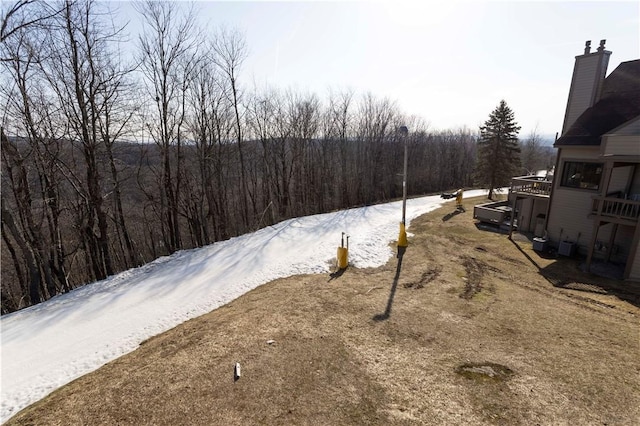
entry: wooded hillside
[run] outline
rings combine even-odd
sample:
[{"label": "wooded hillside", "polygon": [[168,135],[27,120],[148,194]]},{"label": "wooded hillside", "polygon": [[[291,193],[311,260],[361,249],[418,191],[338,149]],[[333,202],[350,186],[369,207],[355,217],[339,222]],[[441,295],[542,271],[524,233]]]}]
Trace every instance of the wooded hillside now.
[{"label": "wooded hillside", "polygon": [[[403,146],[409,144],[408,191],[411,196],[473,185],[477,132],[468,130],[434,131],[420,118],[405,116],[394,102],[370,94],[360,95],[348,91],[330,92],[325,98],[313,93],[279,89],[249,90],[241,77],[241,67],[248,51],[241,33],[224,29],[209,35],[198,29],[194,13],[181,14],[174,3],[149,2],[137,4],[146,28],[135,44],[136,59],[128,62],[122,55],[124,44],[133,44],[109,18],[108,3],[92,1],[47,2],[22,0],[3,7],[1,36],[2,172],[2,313],[10,312],[179,250],[196,247],[255,230],[288,218],[390,200],[402,195]],[[403,124],[411,130],[405,137],[396,130]]]}]

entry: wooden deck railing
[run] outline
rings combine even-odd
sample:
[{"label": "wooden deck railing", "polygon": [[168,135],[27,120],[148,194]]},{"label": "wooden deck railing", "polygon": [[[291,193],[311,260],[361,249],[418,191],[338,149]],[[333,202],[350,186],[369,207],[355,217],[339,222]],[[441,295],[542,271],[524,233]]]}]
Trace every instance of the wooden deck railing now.
[{"label": "wooden deck railing", "polygon": [[605,217],[609,217],[637,221],[640,217],[640,201],[629,200],[615,197],[594,197],[593,200],[592,213]]},{"label": "wooden deck railing", "polygon": [[525,176],[521,177],[516,177],[511,179],[511,192],[545,196],[550,196],[552,185],[552,181],[548,180],[543,177],[535,176]]}]

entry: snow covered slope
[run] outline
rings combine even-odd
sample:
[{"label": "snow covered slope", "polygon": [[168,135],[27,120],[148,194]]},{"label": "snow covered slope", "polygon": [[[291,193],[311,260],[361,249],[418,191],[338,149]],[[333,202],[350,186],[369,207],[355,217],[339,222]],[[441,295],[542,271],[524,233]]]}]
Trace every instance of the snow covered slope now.
[{"label": "snow covered slope", "polygon": [[[198,249],[181,251],[54,298],[40,304],[0,318],[1,404],[0,420],[4,422],[18,411],[58,388],[120,356],[136,349],[140,342],[227,303],[256,287],[275,279],[297,274],[327,273],[334,262],[342,231],[351,234],[349,263],[357,267],[374,267],[384,264],[394,253],[389,244],[397,239],[401,212],[401,201],[288,220],[262,230]],[[441,206],[445,202],[438,195],[407,200],[407,221]],[[485,195],[487,190],[465,191],[465,197]]]}]

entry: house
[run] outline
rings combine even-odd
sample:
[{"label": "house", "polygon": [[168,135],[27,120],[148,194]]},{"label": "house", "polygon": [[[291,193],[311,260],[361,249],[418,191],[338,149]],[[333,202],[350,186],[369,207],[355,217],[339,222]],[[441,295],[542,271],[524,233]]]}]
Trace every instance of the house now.
[{"label": "house", "polygon": [[557,153],[554,179],[533,176],[517,177],[512,180],[510,198],[516,211],[519,230],[532,232],[537,236],[546,236],[550,245],[558,249],[559,254],[571,255],[576,251],[586,257],[585,268],[590,269],[594,261],[624,265],[623,278],[640,282],[640,165],[640,59],[621,63],[606,77],[606,72],[611,52],[604,49],[606,40],[602,40],[596,51],[591,53],[590,41],[586,42],[584,53],[576,57],[561,136],[554,143]]}]

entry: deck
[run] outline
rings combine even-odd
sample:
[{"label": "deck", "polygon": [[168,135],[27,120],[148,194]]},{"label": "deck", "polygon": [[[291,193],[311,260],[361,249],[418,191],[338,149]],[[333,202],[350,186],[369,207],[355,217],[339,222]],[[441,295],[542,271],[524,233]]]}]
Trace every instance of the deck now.
[{"label": "deck", "polygon": [[544,177],[538,176],[523,176],[521,177],[516,177],[512,178],[511,183],[510,194],[516,194],[518,197],[525,196],[547,198],[550,196],[552,185],[552,181],[548,180]]},{"label": "deck", "polygon": [[622,224],[637,225],[640,217],[640,201],[615,197],[597,196],[593,197],[592,214],[594,214],[601,219],[600,220],[613,222]]}]

